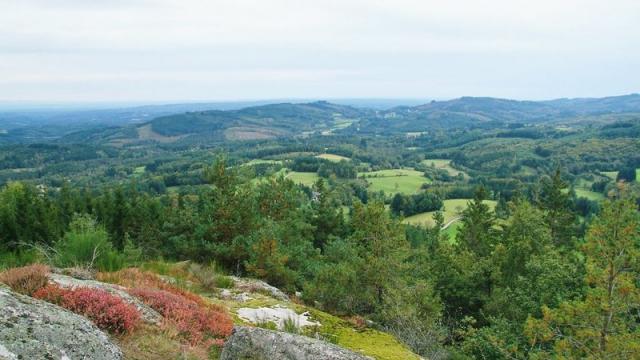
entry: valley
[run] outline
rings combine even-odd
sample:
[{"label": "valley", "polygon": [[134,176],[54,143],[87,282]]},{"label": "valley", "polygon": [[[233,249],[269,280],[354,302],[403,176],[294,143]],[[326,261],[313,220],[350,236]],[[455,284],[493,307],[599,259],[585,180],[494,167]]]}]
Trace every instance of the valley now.
[{"label": "valley", "polygon": [[[12,288],[1,287],[3,300],[46,301],[72,310],[108,334],[105,350],[116,346],[126,359],[175,358],[177,349],[195,359],[226,359],[290,344],[311,352],[319,345],[325,351],[384,360],[430,358],[552,358],[563,345],[561,338],[538,336],[559,327],[576,339],[587,335],[571,332],[565,312],[580,313],[579,321],[599,315],[593,304],[603,283],[585,284],[596,276],[603,250],[593,244],[609,235],[617,238],[606,245],[636,255],[640,190],[640,103],[638,94],[611,98],[543,101],[517,101],[489,98],[463,98],[417,105],[372,108],[327,102],[261,104],[229,109],[203,108],[131,118],[131,110],[103,110],[98,118],[122,115],[119,121],[78,122],[66,129],[39,130],[42,122],[16,124],[14,116],[0,115],[0,124],[8,130],[0,135],[0,279]],[[122,310],[103,322],[70,299],[81,294],[63,287],[76,282],[99,307],[105,300]],[[635,325],[625,322],[631,308],[612,314],[627,337]],[[151,314],[165,325],[143,322],[129,328],[127,320]],[[254,349],[265,337],[282,343]],[[24,273],[39,280],[26,290]],[[130,301],[144,311],[139,314],[120,303]],[[182,312],[201,320],[184,323]],[[177,313],[165,304],[181,304]],[[637,295],[638,289],[628,283],[630,292]]]}]

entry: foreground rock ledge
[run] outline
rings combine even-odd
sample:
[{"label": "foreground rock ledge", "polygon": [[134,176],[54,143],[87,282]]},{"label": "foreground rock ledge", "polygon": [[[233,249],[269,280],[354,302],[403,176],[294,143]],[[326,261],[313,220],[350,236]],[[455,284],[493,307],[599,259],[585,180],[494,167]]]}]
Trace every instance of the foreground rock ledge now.
[{"label": "foreground rock ledge", "polygon": [[123,358],[120,349],[110,341],[108,336],[92,324],[88,319],[70,312],[55,305],[13,292],[7,287],[0,283],[0,359],[56,359],[67,360],[74,359],[119,360]]},{"label": "foreground rock ledge", "polygon": [[226,342],[220,360],[235,360],[239,359],[250,360],[364,360],[370,358],[322,341],[302,336],[250,327],[236,326],[230,338]]}]

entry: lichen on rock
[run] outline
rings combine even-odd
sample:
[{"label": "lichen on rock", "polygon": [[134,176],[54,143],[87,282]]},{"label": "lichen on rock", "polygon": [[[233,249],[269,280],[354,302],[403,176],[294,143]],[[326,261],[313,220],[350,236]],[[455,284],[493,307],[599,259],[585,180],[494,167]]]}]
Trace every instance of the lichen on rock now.
[{"label": "lichen on rock", "polygon": [[221,355],[221,360],[233,360],[237,359],[254,360],[364,360],[370,358],[326,342],[303,336],[257,328],[239,326],[234,328],[233,334],[226,342]]},{"label": "lichen on rock", "polygon": [[112,343],[108,336],[85,318],[52,304],[13,292],[7,287],[0,284],[0,358],[14,359],[84,359],[107,360],[119,360],[123,358],[122,353],[118,347]]}]

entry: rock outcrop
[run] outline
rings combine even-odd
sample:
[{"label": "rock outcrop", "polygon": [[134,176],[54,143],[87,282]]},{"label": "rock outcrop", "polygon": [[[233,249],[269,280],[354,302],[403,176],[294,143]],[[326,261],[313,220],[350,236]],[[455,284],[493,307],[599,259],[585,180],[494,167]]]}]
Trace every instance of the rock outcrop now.
[{"label": "rock outcrop", "polygon": [[257,328],[240,326],[234,328],[233,334],[226,342],[221,355],[221,360],[234,360],[238,359],[251,360],[365,360],[370,358],[339,347],[335,345],[303,336]]},{"label": "rock outcrop", "polygon": [[291,309],[277,305],[273,307],[251,308],[241,308],[237,310],[237,315],[243,320],[256,324],[264,322],[274,322],[280,330],[284,329],[286,321],[289,321],[298,328],[309,326],[321,326],[319,322],[311,320],[308,312],[298,314]]},{"label": "rock outcrop", "polygon": [[119,348],[111,342],[108,336],[91,323],[88,319],[70,312],[55,305],[13,292],[7,287],[0,283],[0,359],[59,359],[63,360],[80,359],[111,360],[121,360],[123,356]]},{"label": "rock outcrop", "polygon": [[230,277],[234,282],[234,287],[239,290],[250,293],[257,292],[261,292],[274,298],[279,300],[286,301],[290,300],[288,296],[283,292],[277,288],[261,280],[232,276]]}]

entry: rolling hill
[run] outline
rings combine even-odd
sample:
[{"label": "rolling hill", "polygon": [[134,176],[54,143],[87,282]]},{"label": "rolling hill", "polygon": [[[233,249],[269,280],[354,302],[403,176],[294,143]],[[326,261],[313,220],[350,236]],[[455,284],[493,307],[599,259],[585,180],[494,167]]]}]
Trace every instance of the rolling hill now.
[{"label": "rolling hill", "polygon": [[444,101],[433,101],[427,104],[410,107],[398,107],[378,113],[378,116],[369,118],[359,124],[359,129],[352,128],[350,132],[373,133],[405,132],[421,132],[436,129],[471,128],[477,127],[488,128],[506,124],[535,124],[555,122],[575,123],[584,120],[588,117],[589,122],[608,122],[615,121],[620,117],[640,113],[640,95],[636,94],[602,98],[576,99],[560,99],[548,101],[522,101],[485,97],[463,97],[456,99]]},{"label": "rolling hill", "polygon": [[310,135],[314,133],[322,133],[326,135],[346,126],[366,115],[373,114],[372,110],[356,108],[321,101],[301,104],[291,103],[272,104],[245,108],[236,110],[209,110],[161,116],[140,124],[134,124],[118,128],[90,129],[65,136],[61,142],[75,142],[88,140],[118,145],[152,141],[162,143],[206,143],[241,140],[257,140]]},{"label": "rolling hill", "polygon": [[[330,135],[335,134],[351,135],[362,134],[405,134],[454,129],[491,129],[530,126],[546,124],[581,126],[588,124],[607,124],[622,121],[636,121],[640,116],[640,94],[592,99],[562,99],[547,101],[522,101],[484,97],[466,97],[445,101],[435,101],[417,106],[403,106],[385,110],[360,108],[321,101],[306,103],[283,103],[254,106],[238,109],[192,111],[168,115],[164,114],[146,121],[120,126],[99,126],[95,124],[62,137],[61,142],[79,142],[90,141],[102,144],[123,145],[148,142],[170,144],[206,144],[245,140],[259,140],[279,138],[304,137],[314,134]],[[506,137],[515,135],[506,133]]]}]

